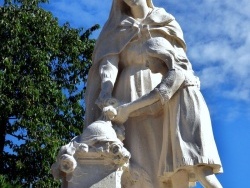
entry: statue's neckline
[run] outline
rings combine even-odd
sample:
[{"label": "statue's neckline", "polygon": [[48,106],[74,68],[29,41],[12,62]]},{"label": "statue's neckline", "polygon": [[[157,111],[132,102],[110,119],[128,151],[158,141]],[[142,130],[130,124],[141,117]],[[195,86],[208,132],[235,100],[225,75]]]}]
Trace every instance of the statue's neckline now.
[{"label": "statue's neckline", "polygon": [[132,15],[131,17],[138,22],[140,22],[140,23],[144,21],[144,20],[148,18],[149,15],[153,12],[153,8],[149,7],[149,10],[146,16],[144,17],[146,18],[134,18]]}]

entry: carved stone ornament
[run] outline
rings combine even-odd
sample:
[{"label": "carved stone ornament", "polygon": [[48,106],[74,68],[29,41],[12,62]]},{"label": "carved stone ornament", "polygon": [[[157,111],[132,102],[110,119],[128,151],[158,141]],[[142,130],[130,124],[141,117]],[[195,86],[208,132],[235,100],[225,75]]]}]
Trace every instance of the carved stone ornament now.
[{"label": "carved stone ornament", "polygon": [[103,165],[107,165],[115,169],[119,169],[119,168],[127,165],[130,158],[130,154],[127,149],[123,147],[123,143],[119,140],[111,122],[107,121],[98,120],[89,125],[83,132],[82,134],[72,139],[70,143],[64,146],[62,146],[58,154],[56,162],[52,165],[51,170],[52,174],[55,179],[61,179],[65,178],[67,182],[74,181],[74,176],[82,176],[84,173],[81,172],[81,168],[77,169],[79,165],[87,165],[96,165],[100,164]]}]

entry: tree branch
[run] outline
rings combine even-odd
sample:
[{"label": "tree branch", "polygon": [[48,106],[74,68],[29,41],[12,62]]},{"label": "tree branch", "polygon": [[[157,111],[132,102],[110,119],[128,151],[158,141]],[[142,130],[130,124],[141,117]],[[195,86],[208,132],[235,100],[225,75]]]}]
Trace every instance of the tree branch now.
[{"label": "tree branch", "polygon": [[19,140],[23,140],[28,141],[28,139],[24,137],[26,137],[27,136],[16,135],[9,133],[8,134],[18,139]]}]

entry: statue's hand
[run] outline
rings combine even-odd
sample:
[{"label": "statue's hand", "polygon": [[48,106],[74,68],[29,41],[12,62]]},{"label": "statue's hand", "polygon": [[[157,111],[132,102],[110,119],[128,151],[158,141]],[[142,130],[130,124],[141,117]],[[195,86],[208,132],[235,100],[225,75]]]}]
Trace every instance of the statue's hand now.
[{"label": "statue's hand", "polygon": [[112,121],[116,122],[114,123],[122,124],[127,121],[128,117],[129,117],[129,113],[127,109],[127,105],[126,104],[122,104],[124,105],[121,105],[116,108],[117,112],[117,114],[113,119]]},{"label": "statue's hand", "polygon": [[[95,102],[101,110],[105,107],[110,105],[114,106],[117,102],[117,107],[119,103],[118,102],[116,99],[112,98],[112,94],[113,86],[112,82],[108,80],[107,81],[103,81],[102,79],[103,84],[102,82],[101,86],[101,90],[97,99]],[[105,77],[106,79],[106,76]]]},{"label": "statue's hand", "polygon": [[119,105],[119,101],[117,99],[110,97],[112,96],[105,97],[101,97],[99,96],[97,100],[96,99],[95,104],[102,110],[104,110],[102,109],[108,106],[112,106],[117,107]]},{"label": "statue's hand", "polygon": [[111,94],[103,93],[105,92],[100,92],[99,96],[98,97],[95,102],[95,103],[100,109],[104,109],[102,108],[105,107],[105,101],[111,98],[112,98]]},{"label": "statue's hand", "polygon": [[113,120],[117,114],[117,111],[113,106],[109,105],[111,106],[107,106],[103,108],[103,113],[105,117],[109,120]]}]

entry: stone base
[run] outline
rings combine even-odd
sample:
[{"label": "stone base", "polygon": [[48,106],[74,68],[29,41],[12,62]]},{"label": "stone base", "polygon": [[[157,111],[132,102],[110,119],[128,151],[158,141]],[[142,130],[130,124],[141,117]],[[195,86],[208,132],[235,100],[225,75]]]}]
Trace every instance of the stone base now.
[{"label": "stone base", "polygon": [[61,188],[121,188],[121,179],[122,171],[118,169],[114,168],[113,169],[110,165],[96,164],[88,165],[84,164],[86,165],[81,165],[77,166],[73,174],[72,178],[69,182],[64,180],[62,184]]},{"label": "stone base", "polygon": [[121,188],[121,179],[122,169],[128,165],[131,156],[127,149],[123,147],[122,140],[119,140],[115,131],[112,126],[111,122],[107,121],[96,121],[87,127],[82,134],[74,138],[66,145],[62,146],[57,156],[56,162],[52,164],[51,168],[51,172],[55,179],[60,179],[62,182],[61,188]]}]

